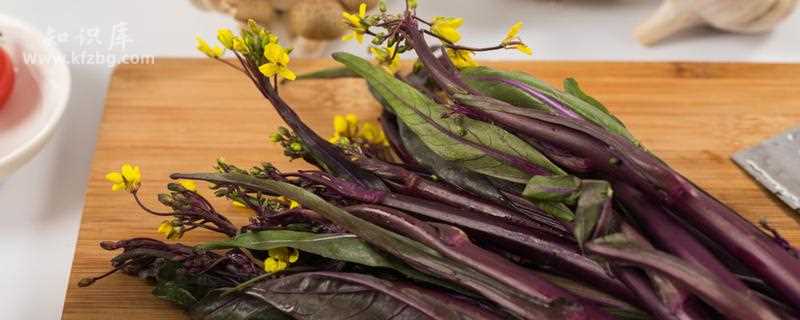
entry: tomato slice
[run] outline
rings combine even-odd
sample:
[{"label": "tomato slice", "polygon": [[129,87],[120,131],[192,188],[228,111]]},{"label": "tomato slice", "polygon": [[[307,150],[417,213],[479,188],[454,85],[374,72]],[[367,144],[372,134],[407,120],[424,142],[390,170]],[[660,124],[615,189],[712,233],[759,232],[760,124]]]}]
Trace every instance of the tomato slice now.
[{"label": "tomato slice", "polygon": [[0,50],[0,107],[2,107],[10,96],[13,88],[14,82],[14,73],[13,68],[10,57],[8,55],[1,47]]}]

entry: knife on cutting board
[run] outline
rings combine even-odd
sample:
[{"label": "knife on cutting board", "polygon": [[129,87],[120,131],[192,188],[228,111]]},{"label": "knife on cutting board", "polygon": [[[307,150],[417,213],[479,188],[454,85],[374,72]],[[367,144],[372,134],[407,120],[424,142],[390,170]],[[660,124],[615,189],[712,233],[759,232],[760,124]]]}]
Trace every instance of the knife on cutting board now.
[{"label": "knife on cutting board", "polygon": [[779,198],[793,210],[800,215],[800,127],[790,130],[748,149],[742,150],[733,155],[733,160],[756,180]]}]

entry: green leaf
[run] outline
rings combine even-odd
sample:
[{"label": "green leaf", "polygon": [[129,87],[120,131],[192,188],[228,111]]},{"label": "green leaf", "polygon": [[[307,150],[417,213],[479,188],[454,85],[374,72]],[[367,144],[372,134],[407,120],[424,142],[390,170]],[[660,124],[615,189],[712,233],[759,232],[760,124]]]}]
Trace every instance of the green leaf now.
[{"label": "green leaf", "polygon": [[451,135],[457,135],[469,141],[480,144],[503,153],[524,159],[554,173],[562,174],[564,172],[534,148],[512,134],[491,124],[463,117],[441,117],[447,110],[411,86],[399,80],[363,59],[347,53],[335,53],[334,58],[365,78],[374,89],[376,93],[385,99],[399,119],[420,138],[425,145],[442,158],[470,170],[498,178],[521,183],[525,183],[531,176],[492,157],[477,148],[460,142]]},{"label": "green leaf", "polygon": [[189,308],[197,303],[197,299],[187,290],[178,285],[174,282],[169,281],[167,282],[159,282],[152,291],[152,294],[161,299],[172,302],[184,308]]},{"label": "green leaf", "polygon": [[352,234],[322,234],[285,230],[265,230],[267,231],[248,232],[231,239],[199,245],[197,249],[212,250],[236,248],[244,248],[263,251],[280,247],[290,247],[325,257],[330,259],[350,262],[373,267],[380,267],[393,269],[403,274],[409,278],[449,288],[454,288],[453,286],[444,282],[419,272],[393,257],[384,254],[376,250],[357,236]]},{"label": "green leaf", "polygon": [[571,221],[575,218],[575,214],[568,208],[566,204],[573,205],[577,198],[579,189],[581,186],[581,180],[576,177],[568,175],[555,175],[553,176],[535,176],[530,179],[523,190],[522,195],[550,215],[566,221]]},{"label": "green leaf", "polygon": [[503,83],[480,80],[475,77],[464,77],[465,82],[471,87],[483,94],[519,107],[527,107],[537,109],[543,111],[551,111],[550,108],[536,98],[518,89]]},{"label": "green leaf", "polygon": [[572,202],[581,186],[581,179],[570,175],[559,175],[555,176],[533,176],[528,182],[522,194],[525,198],[534,201]]},{"label": "green leaf", "polygon": [[571,221],[575,219],[575,215],[564,203],[547,201],[532,201],[535,205],[550,215],[565,221]]},{"label": "green leaf", "polygon": [[582,91],[577,81],[573,78],[566,78],[563,85],[565,92],[577,97],[586,102],[599,109],[610,116],[614,117],[607,108],[599,101],[590,96]]},{"label": "green leaf", "polygon": [[575,230],[574,232],[579,244],[582,244],[590,239],[604,210],[609,210],[612,193],[611,187],[609,183],[605,181],[593,180],[584,180],[581,185],[581,189],[575,214]]},{"label": "green leaf", "polygon": [[[630,134],[622,123],[615,117],[605,111],[586,101],[578,97],[568,93],[562,92],[551,87],[543,81],[523,72],[508,72],[496,70],[486,67],[477,67],[462,70],[462,75],[464,79],[470,83],[479,82],[487,82],[487,79],[495,78],[515,80],[522,82],[561,102],[586,119],[599,125],[614,133],[621,135],[638,145],[638,141]],[[523,101],[520,101],[519,94],[528,95],[515,88],[508,86],[511,89],[519,91],[518,94],[510,95],[507,93],[500,92],[496,89],[482,93],[492,96],[493,93],[501,95],[492,97],[520,107],[531,106]],[[479,90],[487,85],[480,85],[475,88]],[[520,103],[518,106],[514,103]]]},{"label": "green leaf", "polygon": [[396,263],[391,261],[353,234],[321,234],[284,230],[268,230],[264,231],[250,232],[241,234],[231,239],[199,245],[199,249],[211,250],[237,248],[244,248],[263,251],[281,247],[291,247],[302,251],[311,253],[331,259],[356,263],[374,267],[383,267],[392,268]]},{"label": "green leaf", "polygon": [[352,78],[359,78],[360,76],[348,68],[344,67],[333,67],[299,75],[297,77],[295,80],[322,79]]},{"label": "green leaf", "polygon": [[449,183],[460,188],[494,201],[505,201],[505,197],[501,193],[494,185],[490,179],[483,175],[472,171],[467,170],[455,163],[444,159],[435,154],[426,146],[422,142],[418,137],[401,122],[399,122],[399,129],[401,138],[404,146],[417,162],[435,174],[436,176]]}]

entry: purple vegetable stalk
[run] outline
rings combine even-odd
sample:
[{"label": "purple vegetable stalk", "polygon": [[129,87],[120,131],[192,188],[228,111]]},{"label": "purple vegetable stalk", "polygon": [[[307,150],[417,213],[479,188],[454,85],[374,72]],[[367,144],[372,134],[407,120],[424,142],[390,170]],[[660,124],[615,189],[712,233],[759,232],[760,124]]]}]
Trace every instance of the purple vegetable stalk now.
[{"label": "purple vegetable stalk", "polygon": [[268,78],[261,73],[256,65],[236,53],[237,57],[245,68],[245,72],[265,98],[270,102],[280,116],[305,145],[304,150],[308,152],[317,164],[325,170],[355,183],[380,189],[386,188],[378,178],[354,166],[347,158],[342,151],[326,140],[321,137],[305,124],[296,113],[279,95],[277,89],[277,82],[273,85]]},{"label": "purple vegetable stalk", "polygon": [[704,268],[689,264],[676,257],[653,250],[639,247],[623,240],[602,238],[594,241],[586,245],[587,250],[591,253],[612,259],[618,263],[624,263],[644,268],[663,275],[687,288],[717,310],[724,316],[733,319],[743,320],[770,319],[780,319],[772,310],[756,297],[729,287],[719,278]]},{"label": "purple vegetable stalk", "polygon": [[401,184],[395,188],[408,194],[417,195],[452,206],[470,210],[505,219],[516,224],[554,233],[559,236],[567,236],[569,231],[564,228],[557,219],[542,214],[538,215],[531,222],[531,217],[519,213],[507,208],[478,200],[466,194],[452,190],[438,183],[433,182],[403,168],[375,159],[362,158],[355,161],[359,166],[387,180],[397,181]]},{"label": "purple vegetable stalk", "polygon": [[402,142],[396,121],[396,117],[384,109],[379,120],[384,133],[392,148],[395,153],[405,165],[417,168],[422,168],[419,164],[405,147]]},{"label": "purple vegetable stalk", "polygon": [[656,240],[656,245],[688,261],[704,267],[722,279],[725,284],[738,291],[753,294],[746,285],[742,282],[732,273],[710,252],[686,230],[677,223],[671,215],[654,206],[636,189],[624,184],[615,184],[614,188],[617,198],[628,208],[630,213],[649,236]]},{"label": "purple vegetable stalk", "polygon": [[527,228],[502,219],[472,211],[460,209],[423,199],[397,194],[364,189],[335,177],[311,176],[306,173],[305,177],[354,200],[370,204],[378,204],[412,213],[426,218],[444,222],[466,229],[488,239],[505,245],[508,249],[563,273],[581,277],[600,289],[615,295],[630,296],[629,291],[617,280],[609,276],[599,264],[577,252],[577,248],[572,240],[566,241],[561,237],[556,237],[549,233]]},{"label": "purple vegetable stalk", "polygon": [[695,186],[650,153],[597,126],[581,123],[535,110],[518,108],[499,101],[481,97],[468,97],[468,103],[475,108],[472,112],[479,112],[482,119],[488,120],[531,140],[561,147],[564,151],[588,159],[592,172],[613,183],[627,183],[638,188],[650,197],[673,209],[685,219],[694,223],[698,228],[740,259],[793,303],[800,303],[800,262],[754,226],[730,209]]},{"label": "purple vegetable stalk", "polygon": [[[347,208],[348,211],[359,217],[418,241],[436,250],[446,257],[463,263],[533,297],[546,301],[555,301],[563,299],[562,303],[575,303],[575,307],[567,307],[567,312],[561,315],[568,317],[592,315],[592,319],[613,319],[604,312],[589,305],[578,306],[577,298],[565,290],[552,284],[533,273],[499,256],[472,244],[462,231],[449,225],[425,223],[402,212],[385,207],[370,205],[360,205]],[[545,315],[553,316],[547,311],[538,311]],[[529,310],[532,317],[536,311]]]},{"label": "purple vegetable stalk", "polygon": [[[445,69],[431,51],[414,21],[404,21],[401,28],[408,44],[412,46],[435,82],[462,103],[473,109],[465,115],[480,120],[492,122],[537,143],[543,143],[562,149],[561,154],[567,153],[587,160],[589,167],[575,168],[601,174],[603,178],[614,183],[628,183],[642,190],[650,197],[673,209],[685,219],[692,222],[703,232],[722,245],[786,297],[792,304],[800,305],[800,262],[738,214],[692,184],[656,157],[619,136],[615,135],[600,127],[570,118],[551,115],[531,109],[521,109],[491,98],[464,94],[473,91],[460,80],[458,75]],[[564,165],[574,165],[574,163],[558,163]]]}]

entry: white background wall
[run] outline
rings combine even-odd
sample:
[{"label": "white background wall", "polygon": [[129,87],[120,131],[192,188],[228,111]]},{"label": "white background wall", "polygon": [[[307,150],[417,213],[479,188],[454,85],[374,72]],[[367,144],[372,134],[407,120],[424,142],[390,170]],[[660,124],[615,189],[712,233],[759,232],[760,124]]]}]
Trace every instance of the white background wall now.
[{"label": "white background wall", "polygon": [[[34,160],[0,184],[0,314],[2,319],[50,319],[59,318],[78,228],[88,170],[111,68],[106,65],[71,65],[73,80],[73,94],[65,117],[53,140]],[[506,0],[502,1],[470,0],[421,0],[420,14],[424,16],[439,14],[464,17],[466,21],[463,31],[470,44],[492,43],[502,38],[508,26],[518,20],[526,23],[522,36],[536,52],[533,59],[554,60],[656,60],[800,62],[800,14],[796,13],[773,33],[767,35],[745,36],[702,30],[682,35],[653,48],[642,48],[631,36],[632,28],[656,8],[658,2],[653,0]],[[212,39],[217,28],[235,26],[231,20],[220,15],[196,11],[187,0],[162,1],[158,0],[122,1],[102,0],[1,0],[0,13],[23,19],[44,31],[78,35],[82,29],[100,28],[102,41],[108,41],[113,25],[126,22],[131,42],[123,53],[168,56],[199,56],[194,50],[194,35],[202,35]],[[88,50],[74,38],[59,44],[67,56]],[[528,59],[512,51],[502,51],[479,56],[491,59]],[[364,49],[351,44],[337,44],[338,49],[362,54]],[[106,53],[106,44],[90,50]]]}]

